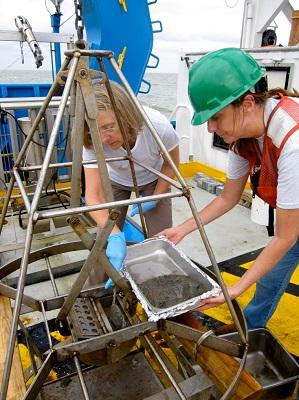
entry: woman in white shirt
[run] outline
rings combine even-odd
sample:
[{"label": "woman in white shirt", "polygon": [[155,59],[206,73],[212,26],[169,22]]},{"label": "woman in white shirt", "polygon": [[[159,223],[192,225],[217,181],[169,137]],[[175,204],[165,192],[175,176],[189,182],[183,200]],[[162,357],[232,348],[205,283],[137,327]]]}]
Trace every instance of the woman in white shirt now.
[{"label": "woman in white shirt", "polygon": [[[145,124],[137,108],[123,88],[115,82],[110,82],[116,109],[128,139],[132,157],[138,161],[161,172],[171,178],[175,177],[174,172],[162,154],[156,142]],[[93,85],[99,113],[97,121],[104,152],[106,158],[127,156],[127,152],[124,147],[124,140],[113,109],[110,98],[104,85],[94,81]],[[149,236],[154,235],[162,229],[172,226],[171,199],[166,199],[142,203],[142,210],[144,214]],[[114,200],[124,200],[129,199],[133,190],[133,182],[128,160],[108,162],[108,170],[114,196]],[[179,162],[178,136],[169,121],[160,112],[144,106],[145,111],[177,167]],[[113,231],[109,238],[106,254],[116,269],[120,270],[125,254],[125,240],[124,235],[121,231],[127,211],[127,207],[120,207],[121,214]],[[161,178],[138,165],[134,163],[139,194],[143,196],[158,195],[169,191],[169,183]],[[105,202],[97,164],[84,165],[86,188],[86,204],[91,205]],[[90,135],[86,132],[84,140],[83,160],[93,160],[97,158],[93,149]],[[99,227],[103,226],[108,216],[108,210],[101,210],[90,213]],[[131,217],[139,213],[137,205],[136,204],[132,208]]]}]

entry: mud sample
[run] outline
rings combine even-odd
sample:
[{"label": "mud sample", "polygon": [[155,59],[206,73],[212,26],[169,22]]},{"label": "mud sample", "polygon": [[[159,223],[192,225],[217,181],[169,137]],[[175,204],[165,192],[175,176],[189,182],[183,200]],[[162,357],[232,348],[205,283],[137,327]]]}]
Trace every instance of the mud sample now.
[{"label": "mud sample", "polygon": [[211,283],[203,277],[203,281],[201,282],[196,281],[191,277],[183,275],[163,275],[163,276],[152,278],[138,285],[139,288],[151,305],[157,308],[167,308],[201,295],[206,292],[212,289]]}]

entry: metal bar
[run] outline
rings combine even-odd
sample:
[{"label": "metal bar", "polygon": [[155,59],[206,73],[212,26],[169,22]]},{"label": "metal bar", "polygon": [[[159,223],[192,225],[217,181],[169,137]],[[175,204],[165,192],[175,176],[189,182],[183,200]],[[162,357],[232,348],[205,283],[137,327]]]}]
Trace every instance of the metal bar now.
[{"label": "metal bar", "polygon": [[74,55],[74,53],[80,53],[80,57],[81,56],[105,57],[113,56],[113,52],[112,51],[100,50],[89,50],[79,49],[77,48],[73,50],[68,50],[64,52],[65,55],[69,57],[75,56]]},{"label": "metal bar", "polygon": [[85,227],[81,222],[79,217],[75,215],[76,216],[69,217],[67,220],[68,224],[71,226],[74,231],[78,236],[84,245],[87,249],[91,250],[94,244],[95,240],[93,236],[89,233]]},{"label": "metal bar", "polygon": [[[63,163],[59,163],[49,164],[48,168],[69,167],[71,167],[73,163],[74,162],[61,162]],[[33,166],[19,167],[18,169],[21,171],[34,171],[42,168],[42,165],[36,165],[38,166]],[[105,161],[106,162],[120,161],[124,160],[128,160],[128,158],[124,156],[125,157],[106,158]],[[96,164],[97,160],[89,160],[87,161],[82,161],[82,165]]]},{"label": "metal bar", "polygon": [[[204,340],[204,345],[217,351],[220,351],[234,357],[242,357],[244,348],[237,344],[221,338],[216,336],[209,336]],[[179,337],[195,342],[199,340],[205,332],[201,332],[191,327],[171,321],[164,321],[165,326],[165,330],[168,334],[172,334]]]},{"label": "metal bar", "polygon": [[9,128],[10,132],[11,143],[12,147],[13,159],[16,160],[18,156],[19,152],[19,148],[17,136],[17,132],[15,120],[14,110],[12,110],[11,115],[8,115]]},{"label": "metal bar", "polygon": [[78,358],[76,356],[74,357],[75,365],[77,370],[78,376],[82,391],[83,395],[85,400],[89,400],[90,399],[87,388],[86,384],[84,380],[83,374],[81,368]]},{"label": "metal bar", "polygon": [[[288,46],[284,47],[272,47],[266,48],[268,47],[255,48],[251,48],[241,49],[247,52],[254,53],[263,53],[282,52],[284,53],[289,52],[298,52],[299,50],[299,48],[295,46]],[[186,55],[184,56],[201,56],[206,54],[208,52],[189,52],[184,54]]]},{"label": "metal bar", "polygon": [[86,206],[77,207],[54,211],[39,211],[36,217],[38,219],[45,219],[60,216],[74,215],[75,214],[88,212],[95,211],[108,208],[115,208],[119,206],[128,206],[137,203],[142,203],[148,201],[167,198],[172,198],[184,196],[182,192],[172,192],[170,193],[164,193],[160,195],[153,195],[140,198],[125,200],[117,201],[109,203],[104,203],[96,205]]},{"label": "metal bar", "polygon": [[[28,332],[27,328],[24,325],[20,318],[19,323],[19,324],[23,333],[24,334],[26,343],[28,350],[31,363],[33,372],[35,376],[36,376],[38,372],[38,368],[36,362],[34,354],[38,355],[39,360],[42,360],[42,356],[38,348]],[[42,398],[41,394],[38,396],[39,400],[42,400]]]},{"label": "metal bar", "polygon": [[203,225],[199,217],[193,198],[190,193],[188,200],[193,216],[202,239],[208,255],[210,259],[213,269],[223,293],[225,299],[232,317],[236,325],[242,343],[245,344],[247,343],[247,338],[248,334],[246,333],[247,327],[244,332],[241,325],[234,308],[232,304],[232,300],[231,300],[226,286],[224,282],[221,274],[214,254],[212,248],[210,244]]},{"label": "metal bar", "polygon": [[183,348],[183,346],[178,340],[174,338],[170,338],[170,337],[166,331],[162,330],[159,331],[162,337],[165,341],[168,346],[172,351],[174,353],[181,368],[181,369],[184,368],[185,372],[185,378],[187,374],[187,376],[191,376],[196,375],[196,373],[194,369],[183,352],[182,353],[181,348]]},{"label": "metal bar", "polygon": [[[61,188],[57,188],[56,190],[52,189],[48,189],[47,192],[47,194],[51,194],[57,192],[64,192],[70,190],[70,187],[65,187]],[[18,195],[12,195],[11,198],[12,199],[22,198],[22,195],[20,194]],[[26,192],[26,193],[28,197],[32,197],[34,194],[34,192]],[[44,190],[40,193],[42,194],[45,194],[46,192]]]},{"label": "metal bar", "polygon": [[44,258],[46,262],[46,264],[48,271],[49,275],[52,285],[55,296],[59,296],[58,288],[57,287],[54,276],[52,272],[52,269],[50,264],[49,259],[47,255],[45,255]]},{"label": "metal bar", "polygon": [[187,400],[184,394],[165,364],[160,356],[147,336],[145,336],[144,339],[152,352],[155,356],[160,366],[164,372],[174,388],[178,395],[181,400]]},{"label": "metal bar", "polygon": [[[97,299],[96,303],[95,300],[93,298],[90,298],[90,300],[96,315],[98,319],[101,323],[103,330],[105,334],[108,333],[113,332],[113,329],[107,316],[105,312],[99,299]],[[114,290],[116,290],[115,287]]]},{"label": "metal bar", "polygon": [[63,345],[56,350],[58,362],[62,361],[70,357],[75,353],[78,355],[96,351],[106,348],[110,343],[115,343],[116,347],[120,345],[124,342],[140,337],[157,330],[157,323],[152,321],[149,321],[132,326],[100,336],[95,337],[81,341],[76,342],[68,344],[64,346]]},{"label": "metal bar", "polygon": [[[74,230],[75,232],[82,241],[87,249],[92,250],[94,243],[94,239],[91,234],[87,231],[85,227],[80,221],[79,217],[72,217],[68,218],[68,222]],[[111,264],[107,258],[104,254],[100,253],[99,258],[99,262],[103,267],[108,276],[112,278],[115,283],[122,289],[126,292],[130,289],[126,282],[117,271],[113,268]]]},{"label": "metal bar", "polygon": [[228,388],[224,394],[220,399],[221,400],[228,400],[232,398],[232,395],[239,381],[242,371],[244,370],[248,352],[249,346],[248,342],[247,344],[245,344],[243,357],[240,363],[240,366],[233,380]]},{"label": "metal bar", "polygon": [[[4,102],[4,98],[0,98],[0,105],[2,110],[9,111],[22,109],[26,109],[28,110],[40,108],[42,105],[43,101],[28,101],[18,102],[12,101],[12,99],[11,98],[9,102]],[[58,108],[60,101],[56,100],[57,101],[51,101],[48,106],[48,108]]]},{"label": "metal bar", "polygon": [[44,320],[44,322],[47,334],[49,344],[49,348],[52,349],[53,345],[52,347],[52,340],[49,327],[48,325],[46,313],[43,302],[41,300],[40,304],[41,303],[42,312]]},{"label": "metal bar", "polygon": [[[158,364],[160,364],[159,360],[157,358],[157,354],[159,357],[159,359],[161,359],[168,373],[166,374],[164,368],[163,371],[165,375],[168,380],[170,375],[177,385],[184,380],[184,378],[167,356],[162,349],[151,335],[146,335],[146,337],[143,337],[147,347],[146,348],[146,349],[152,357],[153,355],[157,360]],[[154,348],[155,353],[151,354],[151,351],[152,353]],[[151,346],[148,346],[150,342]]]},{"label": "metal bar", "polygon": [[16,168],[13,168],[12,171],[20,191],[23,198],[24,204],[28,214],[29,215],[31,211],[31,204],[26,192],[26,191],[20,176]]},{"label": "metal bar", "polygon": [[[31,104],[35,103],[40,107],[45,99],[46,97],[44,96],[42,97],[18,97],[0,98],[0,102],[1,108],[5,108],[8,104],[12,104],[12,109],[13,109],[15,105],[22,104],[22,107],[24,108],[30,107]],[[61,96],[53,96],[51,102],[49,103],[49,107],[53,102],[57,102],[58,106],[61,99]],[[36,108],[38,107],[33,107]]]},{"label": "metal bar", "polygon": [[[73,159],[72,168],[72,178],[71,176],[72,184],[70,206],[73,207],[78,207],[80,204],[80,196],[81,198],[80,189],[81,175],[82,159],[83,137],[85,119],[84,118],[85,111],[85,107],[82,94],[79,83],[75,81],[73,85],[76,85],[76,93],[75,116],[71,134],[72,140]],[[78,65],[78,69],[80,69],[82,63],[79,59]],[[76,79],[78,75],[78,71],[76,77]]]},{"label": "metal bar", "polygon": [[173,186],[177,188],[177,189],[181,189],[181,185],[180,185],[173,179],[172,179],[151,167],[147,166],[133,158],[133,162],[139,165],[145,169],[151,172],[156,175],[160,178],[171,184]]},{"label": "metal bar", "polygon": [[[34,32],[35,37],[38,42],[43,43],[73,43],[74,41],[74,35],[72,34],[55,33],[45,32]],[[23,36],[19,31],[1,30],[0,31],[0,41],[10,41],[23,42]]]},{"label": "metal bar", "polygon": [[86,261],[83,266],[66,299],[64,304],[60,310],[57,319],[61,321],[65,320],[71,309],[76,299],[79,295],[82,288],[88,276],[94,265],[98,259],[106,243],[108,237],[112,230],[118,215],[117,211],[113,213],[110,213],[109,217],[101,233],[97,238],[92,248]]},{"label": "metal bar", "polygon": [[28,264],[30,249],[32,241],[33,229],[33,222],[32,218],[29,218],[28,223],[25,239],[24,247],[24,253],[22,259],[18,285],[16,298],[14,308],[11,330],[8,342],[7,352],[3,370],[2,380],[1,385],[0,400],[5,400],[7,395],[8,386],[12,363],[15,346],[16,335],[17,331],[18,323],[21,307],[24,289],[24,285]]},{"label": "metal bar", "polygon": [[[30,386],[27,391],[23,399],[24,400],[35,400],[42,388],[42,387],[54,364],[55,358],[55,353],[52,351],[50,351],[43,363],[42,367],[39,369],[38,373]],[[4,396],[3,399],[5,398]]]},{"label": "metal bar", "polygon": [[[35,299],[30,296],[23,294],[23,298],[22,303],[29,307],[33,310],[37,311],[41,311],[39,300]],[[10,287],[0,282],[0,293],[3,295],[12,299],[16,299],[17,292],[16,289]]]}]

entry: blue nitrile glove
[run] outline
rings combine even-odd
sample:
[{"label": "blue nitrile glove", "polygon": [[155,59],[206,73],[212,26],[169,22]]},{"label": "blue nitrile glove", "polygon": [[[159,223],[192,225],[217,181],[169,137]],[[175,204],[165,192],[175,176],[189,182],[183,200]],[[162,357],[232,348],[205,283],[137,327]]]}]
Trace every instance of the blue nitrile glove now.
[{"label": "blue nitrile glove", "polygon": [[[127,253],[126,243],[125,236],[123,232],[114,233],[109,235],[107,242],[108,242],[106,250],[106,255],[116,271],[120,271],[122,269],[123,263]],[[113,282],[110,277],[105,284],[105,289],[107,289],[111,286]]]},{"label": "blue nitrile glove", "polygon": [[[141,203],[141,207],[144,214],[145,213],[151,210],[157,206],[157,202],[155,201],[149,201],[147,202]],[[136,204],[135,203],[132,207],[132,208],[130,216],[132,217],[139,213],[138,205]]]}]

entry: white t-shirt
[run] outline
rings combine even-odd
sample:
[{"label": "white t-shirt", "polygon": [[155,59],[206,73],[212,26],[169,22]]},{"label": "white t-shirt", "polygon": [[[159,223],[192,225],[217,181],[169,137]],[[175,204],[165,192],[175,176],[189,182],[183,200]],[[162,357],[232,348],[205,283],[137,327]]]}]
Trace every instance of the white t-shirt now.
[{"label": "white t-shirt", "polygon": [[[163,163],[163,158],[160,150],[148,127],[144,125],[141,132],[137,136],[135,146],[131,149],[132,157],[138,161],[148,166],[160,171]],[[179,140],[176,132],[167,118],[158,111],[144,106],[144,109],[162,141],[168,152],[177,147]],[[123,161],[115,161],[107,163],[109,175],[112,181],[125,186],[132,187],[133,185],[129,163],[126,159]],[[137,179],[138,187],[155,181],[158,177],[135,163],[134,165]],[[108,145],[103,145],[104,153],[106,158],[119,157],[127,156],[126,150],[122,147],[116,150],[111,149]],[[96,160],[94,149],[88,149],[83,147],[83,161]],[[83,166],[86,168],[97,168],[97,164],[91,164]]]},{"label": "white t-shirt", "polygon": [[[277,206],[283,209],[294,209],[299,208],[299,130],[298,130],[292,134],[284,146],[277,163],[278,173],[277,200]],[[229,179],[237,179],[249,174],[249,164],[247,160],[230,150],[229,151],[227,175]],[[266,126],[271,112],[278,102],[278,99],[271,98],[266,101],[264,113],[264,121]],[[261,150],[262,152],[263,142],[263,137],[258,139]]]}]

